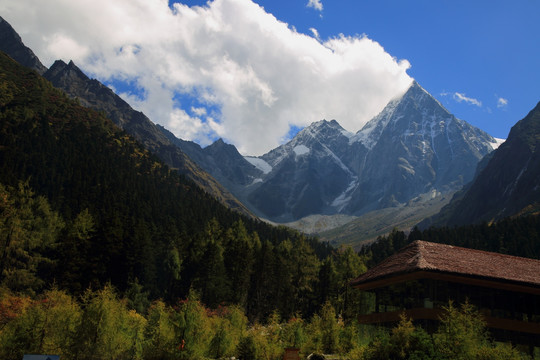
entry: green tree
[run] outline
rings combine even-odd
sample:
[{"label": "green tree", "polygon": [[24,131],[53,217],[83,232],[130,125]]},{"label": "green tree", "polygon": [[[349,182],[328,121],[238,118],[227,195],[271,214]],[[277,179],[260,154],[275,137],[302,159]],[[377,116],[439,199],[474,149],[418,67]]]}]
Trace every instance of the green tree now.
[{"label": "green tree", "polygon": [[300,312],[303,316],[310,316],[314,311],[316,307],[316,291],[320,262],[313,250],[304,239],[299,239],[294,242],[287,240],[282,242],[274,248],[274,253],[275,259],[273,273],[273,281],[277,283],[271,285],[275,290],[274,298],[276,302],[276,308],[280,310],[282,317],[289,318]]},{"label": "green tree", "polygon": [[73,357],[77,359],[142,359],[143,342],[146,319],[132,310],[128,310],[124,301],[119,300],[111,286],[107,286],[96,292],[87,291],[83,297],[82,302],[83,311],[81,321],[75,333],[75,342],[72,349]]},{"label": "green tree", "polygon": [[174,324],[172,318],[172,311],[163,302],[158,300],[153,303],[148,310],[147,321],[146,327],[144,331],[145,340],[143,354],[144,359],[152,360],[165,359],[173,359],[176,355],[176,350],[179,344],[175,335],[176,335]]},{"label": "green tree", "polygon": [[284,345],[288,347],[298,348],[302,348],[306,344],[308,335],[306,329],[305,325],[304,320],[299,317],[293,317],[286,322],[282,327],[282,340]]},{"label": "green tree", "polygon": [[95,259],[90,257],[90,250],[93,245],[93,240],[96,230],[96,223],[88,208],[86,208],[79,213],[72,222],[68,222],[60,238],[58,246],[58,256],[61,260],[58,265],[57,272],[57,278],[60,286],[70,289],[75,294],[82,294],[84,291],[97,277],[95,266]]},{"label": "green tree", "polygon": [[293,313],[287,314],[287,318],[294,314],[299,313],[308,315],[314,312],[315,308],[314,304],[315,292],[318,280],[318,272],[320,264],[319,260],[314,251],[309,245],[305,239],[301,239],[294,244],[294,249],[292,253],[290,270],[292,268],[292,283],[293,291],[291,295],[297,301],[296,305],[293,309]]},{"label": "green tree", "polygon": [[247,313],[253,321],[264,321],[270,314],[274,310],[279,306],[280,291],[283,285],[282,282],[288,281],[288,277],[280,277],[282,269],[278,267],[279,260],[275,252],[275,248],[270,241],[264,240],[259,251],[253,268],[253,272],[250,296],[248,297]]},{"label": "green tree", "polygon": [[0,280],[4,285],[13,290],[33,294],[42,290],[46,273],[52,273],[53,262],[49,254],[54,247],[64,223],[59,215],[52,210],[47,200],[41,196],[36,196],[27,183],[19,183],[18,188],[6,187],[0,184]]},{"label": "green tree", "polygon": [[488,335],[484,320],[471,304],[467,302],[456,308],[451,301],[448,306],[444,308],[445,312],[437,332],[434,336],[435,343],[438,351],[442,358],[447,359],[469,359],[475,357],[479,348],[486,346],[488,342]]},{"label": "green tree", "polygon": [[333,256],[330,256],[323,260],[320,267],[318,276],[319,280],[318,285],[318,300],[322,305],[327,301],[331,301],[336,303],[339,297],[340,289],[341,282],[340,281],[339,276]]},{"label": "green tree", "polygon": [[208,355],[212,358],[220,358],[233,356],[241,338],[246,335],[248,321],[242,309],[237,305],[233,306],[227,307],[218,307],[211,318],[213,333],[211,342],[210,340]]},{"label": "green tree", "polygon": [[240,341],[237,347],[236,351],[240,360],[259,360],[260,358],[258,354],[256,343],[254,336],[250,333],[243,337]]},{"label": "green tree", "polygon": [[256,252],[260,247],[260,242],[257,237],[249,235],[242,221],[237,221],[227,230],[226,234],[224,258],[227,272],[231,288],[231,303],[238,304],[244,308],[247,304],[248,294],[250,290],[252,269],[255,259]]},{"label": "green tree", "polygon": [[131,281],[125,295],[127,303],[129,309],[135,310],[139,314],[146,314],[147,310],[150,305],[149,292],[144,290],[143,286],[139,282],[137,278],[132,283]]},{"label": "green tree", "polygon": [[176,288],[180,281],[181,277],[182,260],[179,251],[177,247],[173,246],[169,246],[162,261],[162,265],[163,269],[162,276],[160,276],[161,286],[162,291],[163,291],[168,299],[172,299]]},{"label": "green tree", "polygon": [[326,302],[323,306],[320,312],[320,317],[321,321],[320,323],[322,338],[322,348],[323,352],[331,354],[337,352],[339,344],[339,336],[341,327],[338,321],[334,307],[332,306],[330,302]]},{"label": "green tree", "polygon": [[338,313],[342,316],[344,320],[355,319],[359,312],[368,305],[369,301],[366,293],[358,291],[349,286],[349,282],[353,279],[364,273],[367,269],[364,258],[358,254],[350,247],[342,247],[337,252],[336,260],[337,284],[335,285],[339,290],[338,296],[333,303]]},{"label": "green tree", "polygon": [[220,242],[212,240],[207,242],[204,254],[204,261],[199,264],[199,277],[195,280],[194,285],[201,293],[201,299],[208,307],[215,308],[220,304],[227,301],[231,298],[231,288],[230,281],[228,277],[225,265],[224,250]]},{"label": "green tree", "polygon": [[439,358],[435,351],[432,339],[423,329],[413,325],[411,320],[404,315],[402,315],[397,326],[391,330],[390,334],[385,332],[378,334],[372,342],[367,347],[364,355],[366,360],[401,359],[405,359],[426,360]]},{"label": "green tree", "polygon": [[231,337],[229,332],[230,328],[225,320],[219,319],[220,320],[215,320],[213,325],[215,330],[209,345],[208,354],[211,358],[218,359],[230,354],[234,347],[233,338]]},{"label": "green tree", "polygon": [[38,299],[33,301],[25,308],[19,309],[14,318],[2,326],[0,333],[0,359],[21,359],[26,353],[41,353],[58,354],[69,359],[69,352],[76,328],[80,321],[81,312],[79,306],[73,298],[62,291],[56,290],[50,290],[41,295]]},{"label": "green tree", "polygon": [[176,337],[180,350],[178,354],[181,359],[188,359],[192,360],[203,359],[208,351],[208,346],[211,339],[210,337],[211,333],[210,322],[206,310],[199,300],[197,295],[192,290],[187,299],[181,302],[179,308],[175,313],[173,319],[176,329],[177,336]]},{"label": "green tree", "polygon": [[469,359],[473,358],[484,359],[520,359],[522,358],[518,351],[508,344],[497,344],[492,342],[489,338],[489,333],[487,329],[486,324],[479,312],[473,306],[467,302],[460,305],[459,308],[455,307],[451,301],[448,306],[444,308],[445,312],[441,319],[440,325],[433,337],[439,359]]}]

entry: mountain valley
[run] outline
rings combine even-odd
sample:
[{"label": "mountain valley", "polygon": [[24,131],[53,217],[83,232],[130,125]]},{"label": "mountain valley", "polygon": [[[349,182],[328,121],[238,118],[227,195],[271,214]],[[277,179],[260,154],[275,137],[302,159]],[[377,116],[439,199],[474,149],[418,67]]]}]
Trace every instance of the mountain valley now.
[{"label": "mountain valley", "polygon": [[[494,138],[452,115],[417,83],[413,83],[403,96],[394,100],[376,117],[355,134],[344,130],[336,120],[315,122],[298,133],[291,141],[259,157],[242,156],[234,147],[220,140],[206,148],[169,136],[183,151],[223,184],[255,214],[274,223],[282,223],[303,231],[321,233],[343,224],[344,218],[352,221],[350,228],[358,228],[354,224],[361,224],[363,236],[356,235],[347,243],[357,243],[375,238],[394,227],[405,229],[438,212],[449,200],[452,195],[473,178],[477,163],[500,145],[502,141]],[[338,244],[335,233],[352,233],[340,227],[322,237]],[[315,226],[307,226],[309,219],[320,219]],[[215,154],[221,158],[216,162]]]},{"label": "mountain valley", "polygon": [[502,142],[454,116],[414,80],[405,93],[391,101],[381,112],[356,133],[347,132],[336,120],[323,120],[313,123],[299,132],[288,142],[260,156],[244,156],[233,146],[220,139],[204,148],[193,142],[180,139],[161,125],[155,125],[142,113],[136,111],[111,90],[96,80],[90,79],[72,62],[56,61],[48,70],[3,19],[0,32],[5,40],[2,49],[37,71],[83,105],[103,112],[119,126],[134,137],[171,167],[178,170],[229,207],[246,215],[257,217],[274,224],[282,224],[310,234],[319,234],[322,239],[334,244],[347,244],[355,246],[389,232],[394,228],[405,230],[436,214],[446,205],[445,211],[456,205],[446,206],[455,193],[457,199],[463,193],[459,191],[474,178],[477,165],[484,156],[492,153]]},{"label": "mountain valley", "polygon": [[[521,296],[535,293],[535,272],[540,254],[540,102],[512,128],[505,143],[457,118],[415,81],[357,133],[345,130],[337,120],[319,120],[301,130],[287,142],[260,156],[246,156],[220,138],[207,147],[182,139],[133,108],[104,84],[87,76],[73,61],[57,60],[47,69],[8,24],[0,17],[0,359],[20,359],[27,354],[56,353],[64,359],[282,359],[289,350],[301,351],[301,358],[327,357],[349,359],[403,358],[403,348],[415,358],[495,358],[516,359],[535,358],[540,354],[536,298]],[[410,305],[417,310],[437,311],[440,327],[431,330],[404,318],[389,332],[362,322],[361,317],[396,315]],[[506,262],[481,263],[448,256],[446,251],[438,250],[429,257],[445,260],[451,268],[430,268],[423,251],[392,261],[391,255],[405,252],[418,247],[445,249],[462,246],[470,256],[480,250],[493,252],[491,259],[504,257]],[[490,277],[491,265],[505,273],[513,261],[521,264],[514,279]],[[482,310],[471,312],[462,288],[480,285],[475,295]],[[482,322],[487,311],[506,314],[496,332]],[[503,291],[516,310],[506,312],[489,301]],[[448,356],[447,350],[460,341],[467,344],[467,355]],[[357,288],[354,279],[372,275],[377,288]],[[424,279],[406,269],[424,262],[422,270],[433,275]],[[442,326],[459,321],[447,342],[439,342],[450,331]],[[451,310],[453,301],[466,301],[445,318],[438,315]],[[377,271],[395,266],[395,277]],[[476,265],[483,273],[458,272]],[[435,302],[430,296],[436,291],[445,294]],[[409,283],[392,283],[397,278],[414,279]],[[476,333],[462,331],[472,323]],[[485,285],[499,284],[487,293]]]}]

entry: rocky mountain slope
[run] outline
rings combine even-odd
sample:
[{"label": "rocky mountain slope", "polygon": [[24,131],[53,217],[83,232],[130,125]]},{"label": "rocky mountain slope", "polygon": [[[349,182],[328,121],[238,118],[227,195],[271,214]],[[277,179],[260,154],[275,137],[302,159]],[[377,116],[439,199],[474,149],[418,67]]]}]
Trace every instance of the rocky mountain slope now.
[{"label": "rocky mountain slope", "polygon": [[251,184],[253,179],[261,176],[262,171],[247,161],[238,151],[235,146],[225,143],[221,138],[208,147],[203,148],[199,145],[193,142],[180,139],[163,127],[158,125],[162,132],[169,140],[183,151],[191,159],[214,177],[217,181],[236,195],[241,195],[243,188]]},{"label": "rocky mountain slope", "polygon": [[250,214],[243,204],[236,199],[233,195],[210,175],[202,169],[164,135],[160,128],[141,112],[136,111],[110,89],[95,79],[89,79],[72,61],[68,64],[58,59],[44,75],[56,87],[63,90],[70,96],[79,100],[83,106],[102,111],[117,125],[133,136],[147,148],[154,153],[170,166],[185,175],[209,193],[231,208],[246,214]]},{"label": "rocky mountain slope", "polygon": [[491,222],[511,216],[536,213],[540,210],[540,102],[526,117],[513,126],[507,139],[482,166],[472,183],[454,197],[450,204],[434,217],[421,223],[420,227],[426,227],[430,225],[441,226],[445,225],[449,226],[483,222]]},{"label": "rocky mountain slope", "polygon": [[[176,303],[195,291],[210,309],[225,303],[238,305],[254,318],[266,318],[275,310],[288,314],[316,312],[312,300],[330,296],[318,290],[316,276],[323,259],[334,255],[328,245],[286,228],[272,226],[229,209],[192,182],[171,169],[100,112],[82,106],[34,71],[19,64],[0,50],[0,251],[3,255],[0,265],[2,291],[36,296],[53,287],[77,296],[85,296],[87,289],[110,288],[126,297],[136,287],[147,305],[156,299]],[[291,279],[305,279],[300,283],[315,284],[305,291],[297,291],[297,282]]]},{"label": "rocky mountain slope", "polygon": [[278,222],[293,221],[309,215],[318,214],[328,215],[337,214],[361,215],[371,211],[402,206],[421,195],[435,193],[447,194],[456,191],[473,178],[475,168],[480,159],[498,146],[498,142],[486,133],[455,117],[419,85],[414,81],[405,94],[389,103],[382,112],[355,134],[349,132],[342,128],[337,121],[319,121],[301,131],[289,142],[260,157],[245,158],[260,170],[259,175],[250,174],[252,182],[236,194],[249,208],[262,217]]},{"label": "rocky mountain slope", "polygon": [[[311,215],[341,215],[358,216],[386,209],[401,209],[419,205],[417,199],[433,200],[432,193],[439,197],[447,197],[472,179],[477,162],[499,145],[496,140],[484,132],[455,117],[417,83],[413,82],[406,93],[390,102],[380,113],[355,134],[344,130],[336,120],[316,122],[299,132],[291,141],[259,157],[243,157],[234,146],[219,140],[205,149],[192,142],[179,139],[165,129],[152,123],[144,114],[136,111],[99,81],[90,79],[71,62],[58,61],[43,74],[57,87],[63,90],[86,106],[105,112],[112,120],[171,166],[178,169],[230,207],[279,223],[295,221]],[[25,48],[12,30],[10,43],[20,43],[19,47]],[[34,55],[29,51],[26,57]]]},{"label": "rocky mountain slope", "polygon": [[0,18],[0,50],[7,54],[16,61],[22,65],[37,71],[41,76],[47,69],[41,62],[38,57],[34,54],[32,50],[24,45],[21,38],[8,22],[1,17]]},{"label": "rocky mountain slope", "polygon": [[149,150],[155,154],[167,164],[189,178],[211,195],[218,199],[229,207],[244,214],[252,216],[245,206],[240,202],[225,188],[191,159],[168,139],[159,128],[142,113],[135,110],[110,89],[95,79],[90,79],[71,61],[67,64],[61,60],[56,61],[49,70],[43,65],[30,49],[25,46],[20,37],[6,21],[0,18],[0,50],[6,53],[22,65],[32,68],[49,80],[56,87],[64,91],[72,98],[77,98],[82,105],[98,111],[102,111],[117,125],[140,142]]}]

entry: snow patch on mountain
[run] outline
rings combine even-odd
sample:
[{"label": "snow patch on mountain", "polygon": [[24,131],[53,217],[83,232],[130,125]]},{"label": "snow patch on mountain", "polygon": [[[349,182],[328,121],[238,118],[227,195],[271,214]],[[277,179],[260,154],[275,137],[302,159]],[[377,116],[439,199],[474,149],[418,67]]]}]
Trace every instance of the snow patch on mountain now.
[{"label": "snow patch on mountain", "polygon": [[301,156],[304,155],[309,154],[310,150],[307,146],[303,145],[298,145],[294,147],[293,150],[297,156]]},{"label": "snow patch on mountain", "polygon": [[[359,131],[356,134],[349,138],[349,143],[360,142],[367,148],[371,150],[377,142],[381,134],[388,124],[401,100],[399,99],[394,99],[376,116],[371,120]],[[397,121],[404,116],[398,116],[393,120]]]},{"label": "snow patch on mountain", "polygon": [[353,179],[345,191],[337,197],[335,198],[331,204],[331,206],[336,208],[339,213],[346,205],[348,205],[352,197],[351,196],[352,191],[358,186],[358,177],[354,177]]},{"label": "snow patch on mountain", "polygon": [[344,129],[340,133],[349,139],[349,141],[353,138],[355,134]]},{"label": "snow patch on mountain", "polygon": [[246,156],[245,159],[250,163],[260,170],[266,175],[272,171],[272,166],[269,164],[264,160],[256,157],[252,157]]},{"label": "snow patch on mountain", "polygon": [[498,147],[506,141],[506,139],[494,138],[495,142],[490,144],[494,150],[498,149]]},{"label": "snow patch on mountain", "polygon": [[326,153],[329,156],[333,159],[338,166],[350,176],[354,176],[354,174],[343,162],[340,158],[325,145],[323,145],[323,149]]}]

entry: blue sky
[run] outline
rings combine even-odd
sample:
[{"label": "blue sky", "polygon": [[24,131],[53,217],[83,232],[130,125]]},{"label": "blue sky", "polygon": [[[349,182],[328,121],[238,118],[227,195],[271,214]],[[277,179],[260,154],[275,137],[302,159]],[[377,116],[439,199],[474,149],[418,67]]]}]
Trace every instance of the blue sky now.
[{"label": "blue sky", "polygon": [[[293,25],[301,32],[310,33],[310,28],[315,28],[323,40],[341,33],[349,35],[364,34],[381,44],[389,54],[400,59],[406,59],[412,64],[407,73],[411,76],[455,115],[499,138],[506,138],[511,126],[526,115],[540,100],[540,26],[538,19],[540,12],[540,2],[532,0],[522,1],[481,0],[435,1],[429,0],[395,1],[322,0],[322,12],[305,6],[307,1],[257,0],[255,1],[281,20]],[[457,93],[478,102],[461,100]]]},{"label": "blue sky", "polygon": [[299,129],[321,119],[335,119],[349,131],[357,131],[392,98],[403,93],[414,79],[455,115],[499,138],[505,138],[511,126],[526,115],[540,99],[540,29],[536,18],[540,12],[540,2],[535,0],[499,1],[455,1],[273,0],[221,0],[209,1],[123,0],[64,1],[0,0],[0,13],[19,33],[47,67],[56,59],[72,60],[89,75],[112,87],[133,106],[183,139],[196,141],[204,146],[221,137],[247,155],[259,155],[286,141]]}]

